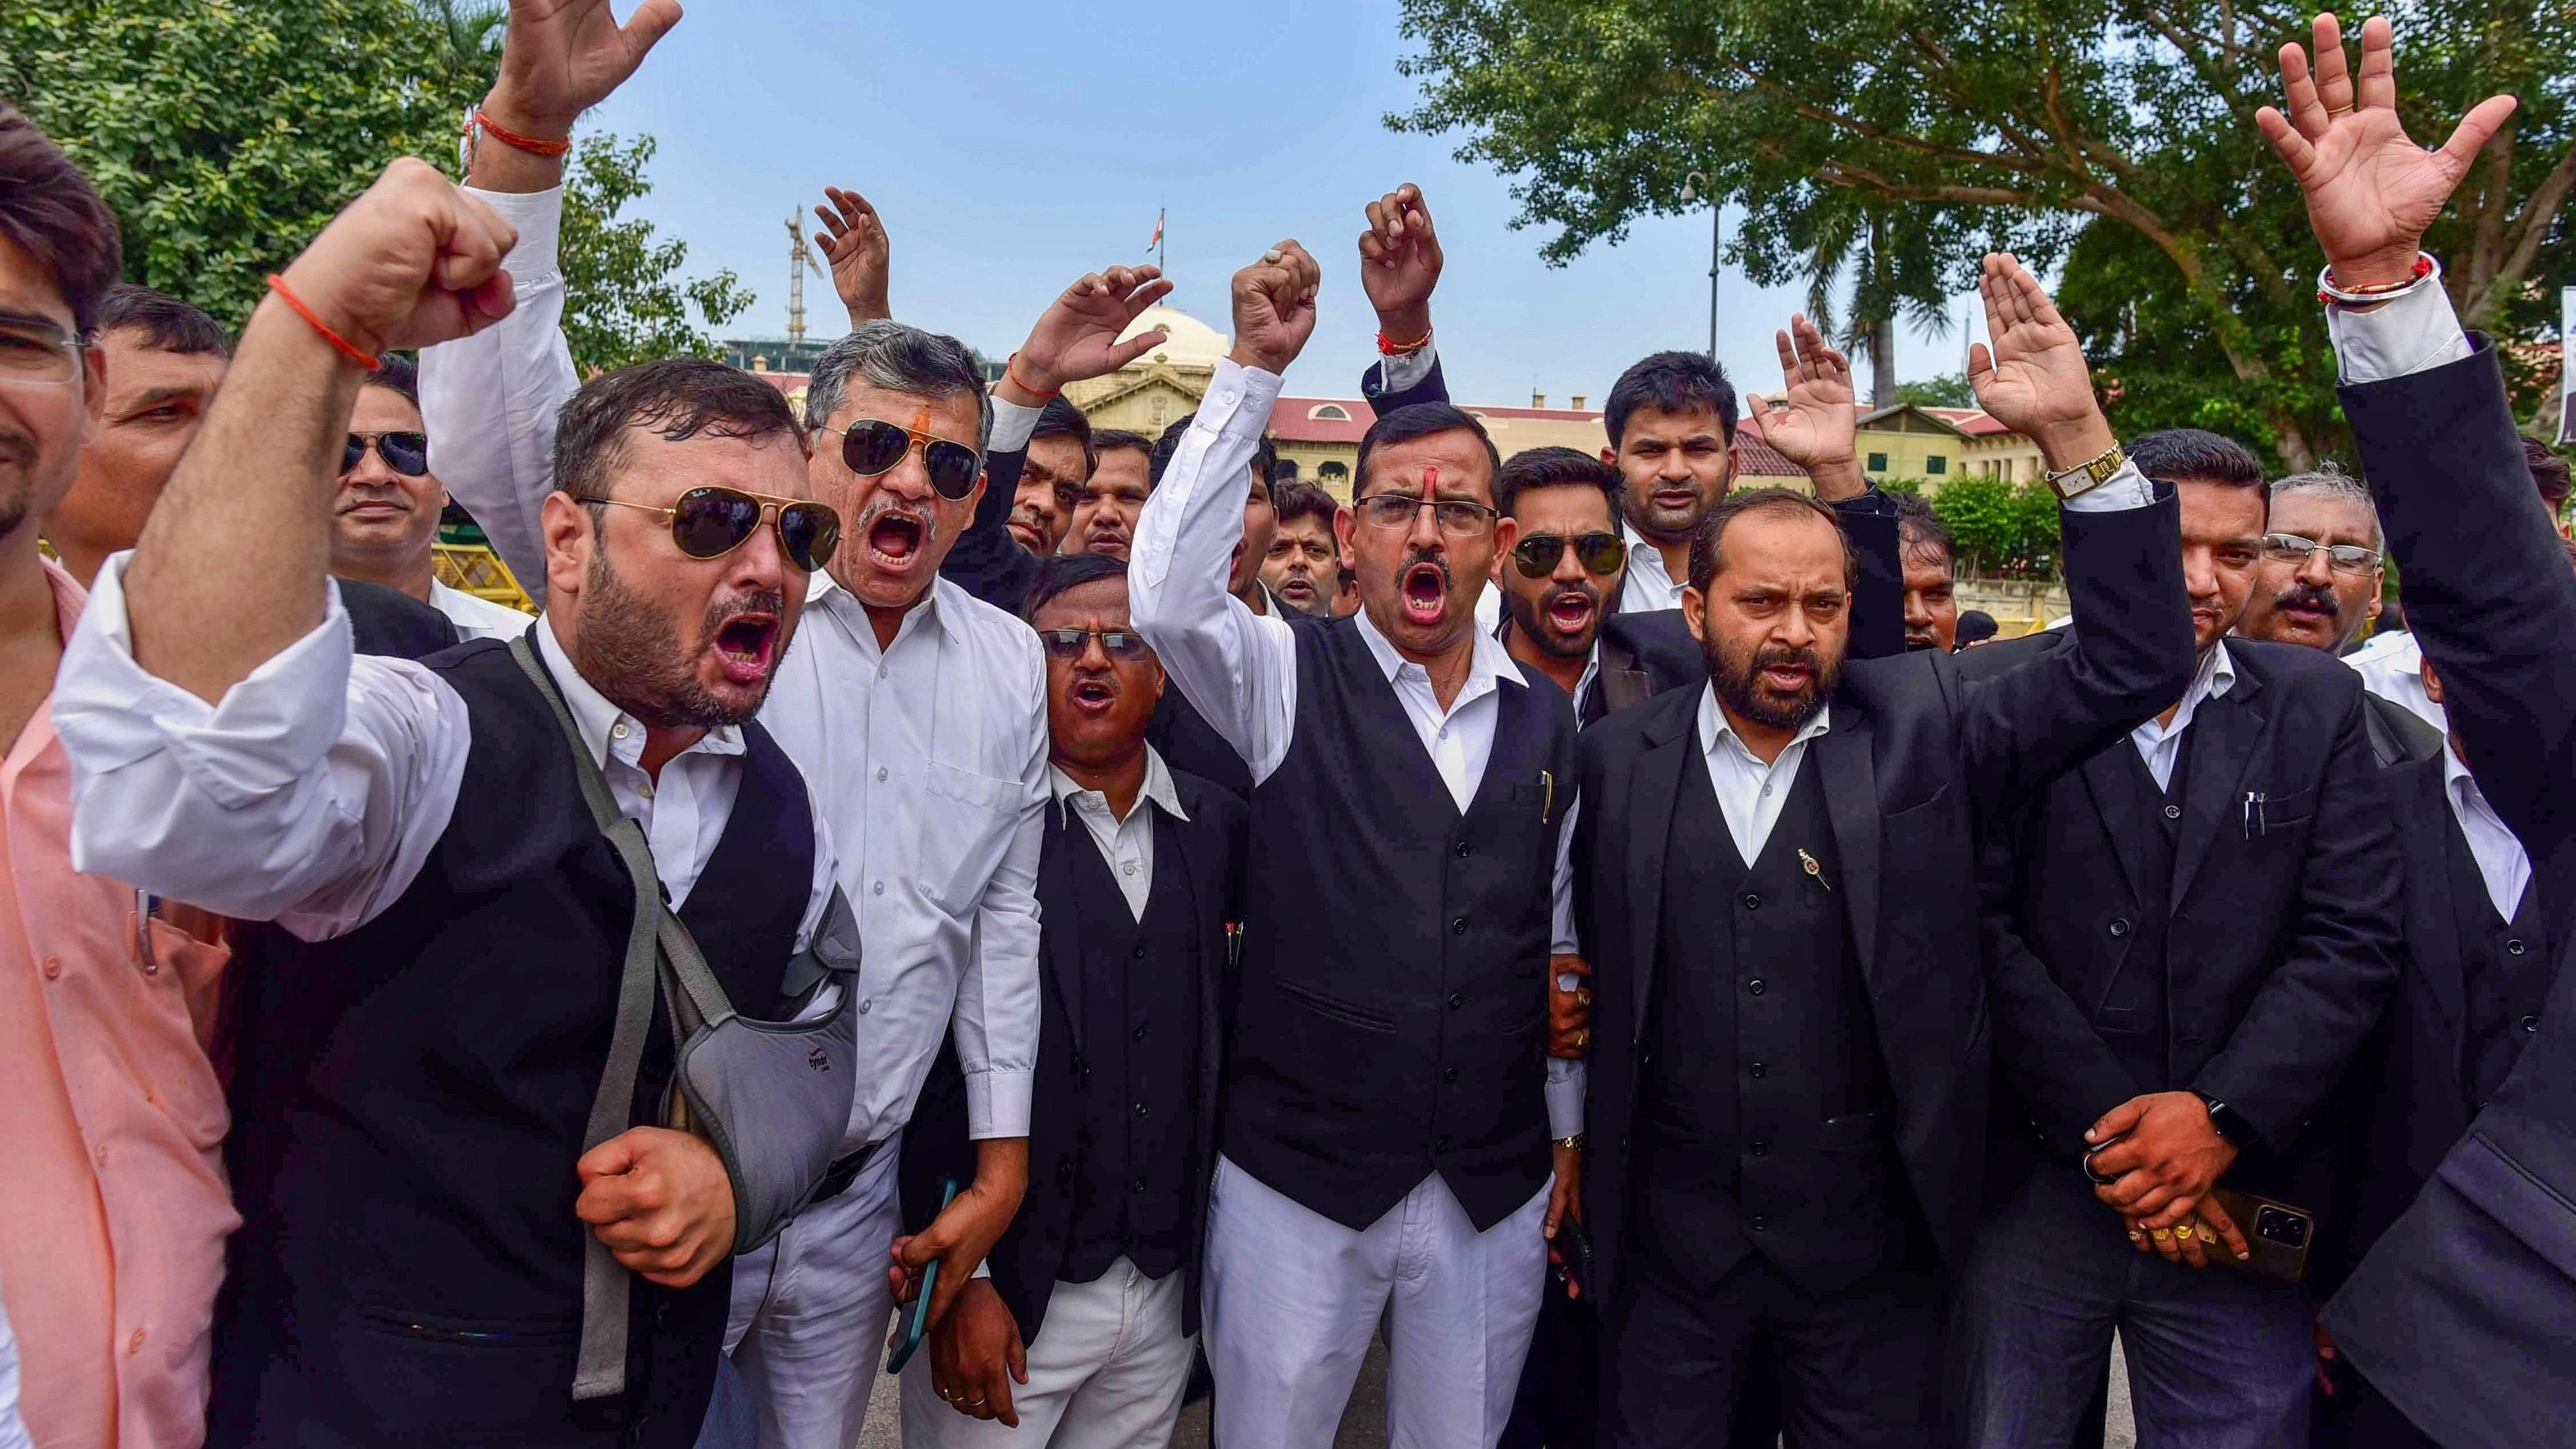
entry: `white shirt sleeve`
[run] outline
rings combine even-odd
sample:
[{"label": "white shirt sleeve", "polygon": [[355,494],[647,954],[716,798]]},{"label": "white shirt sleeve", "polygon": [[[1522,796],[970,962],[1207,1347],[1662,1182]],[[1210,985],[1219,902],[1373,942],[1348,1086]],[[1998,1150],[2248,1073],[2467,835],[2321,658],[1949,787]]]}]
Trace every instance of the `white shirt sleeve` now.
[{"label": "white shirt sleeve", "polygon": [[1185,696],[1246,761],[1256,785],[1275,771],[1287,752],[1294,725],[1296,677],[1294,636],[1285,619],[1253,613],[1227,591],[1234,549],[1240,545],[1253,456],[1283,380],[1264,370],[1242,368],[1229,359],[1219,361],[1195,418],[1142,511],[1133,541],[1129,577],[1132,620]]},{"label": "white shirt sleeve", "polygon": [[2344,383],[2359,384],[2405,376],[2469,357],[2472,348],[2448,295],[2436,279],[2429,279],[2385,303],[2368,309],[2329,304],[2327,310],[2328,329]]},{"label": "white shirt sleeve", "polygon": [[2120,511],[2148,506],[2155,500],[2152,486],[2133,461],[2125,464],[2099,486],[2062,503],[2064,509],[2072,511]]},{"label": "white shirt sleeve", "polygon": [[986,451],[988,455],[1018,451],[1025,448],[1044,408],[1032,408],[1012,403],[996,395],[991,400],[993,423]]},{"label": "white shirt sleeve", "polygon": [[[1546,1100],[1552,1138],[1575,1136],[1585,1130],[1586,1063],[1550,1057],[1547,1063]],[[1581,954],[1573,921],[1570,847],[1580,806],[1577,800],[1562,818],[1552,884],[1553,907],[1552,954]]]},{"label": "white shirt sleeve", "polygon": [[1018,819],[1003,857],[984,890],[976,911],[972,965],[961,977],[950,1026],[965,1083],[969,1139],[1026,1137],[1029,1133],[1041,1012],[1038,960],[1041,930],[1035,887],[1044,833],[1044,810],[1050,795],[1043,659],[1031,637],[1024,683],[1010,697],[1027,700]]},{"label": "white shirt sleeve", "polygon": [[1426,379],[1437,359],[1436,347],[1427,344],[1415,352],[1398,355],[1382,354],[1379,363],[1380,377],[1383,393],[1402,393],[1417,387]]},{"label": "white shirt sleeve", "polygon": [[353,655],[349,622],[334,588],[323,624],[259,666],[213,706],[143,670],[134,660],[120,577],[129,555],[118,555],[102,569],[60,670],[51,714],[74,770],[73,860],[78,867],[240,920],[273,920],[305,941],[341,935],[376,917],[408,888],[447,825],[463,779],[471,734],[465,702],[445,681],[413,661]]},{"label": "white shirt sleeve", "polygon": [[4,1309],[0,1309],[0,1449],[32,1449],[32,1442],[23,1424],[19,1407],[21,1389],[18,1352]]},{"label": "white shirt sleeve", "polygon": [[562,330],[566,288],[556,260],[563,190],[507,194],[466,188],[468,194],[485,203],[518,228],[518,241],[503,262],[513,280],[517,305],[508,317],[475,335],[428,348],[420,354],[420,400],[433,470],[454,499],[472,514],[525,592],[542,608],[546,586],[540,517],[544,498],[554,489],[551,471],[556,416],[580,384]]}]

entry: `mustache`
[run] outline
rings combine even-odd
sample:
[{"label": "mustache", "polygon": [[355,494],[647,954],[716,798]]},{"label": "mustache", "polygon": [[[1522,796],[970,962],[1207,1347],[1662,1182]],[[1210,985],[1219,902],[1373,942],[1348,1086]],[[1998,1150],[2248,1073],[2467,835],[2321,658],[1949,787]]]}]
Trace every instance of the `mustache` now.
[{"label": "mustache", "polygon": [[704,637],[710,641],[728,624],[737,617],[750,614],[764,614],[784,625],[784,596],[778,589],[760,588],[720,601],[710,607],[704,621]]},{"label": "mustache", "polygon": [[1427,564],[1437,569],[1446,587],[1455,588],[1455,575],[1443,551],[1436,549],[1413,548],[1409,550],[1405,560],[1398,572],[1400,577],[1420,565]]},{"label": "mustache", "polygon": [[2276,598],[2276,608],[2312,608],[2331,616],[2340,615],[2340,602],[2331,589],[2300,581],[2279,592]]},{"label": "mustache", "polygon": [[1570,583],[1560,583],[1551,587],[1541,600],[1541,610],[1549,609],[1561,598],[1577,598],[1597,608],[1600,600],[1600,590],[1588,580]]},{"label": "mustache", "polygon": [[877,521],[888,516],[899,517],[917,523],[923,531],[925,542],[931,537],[936,527],[936,521],[931,512],[903,500],[882,495],[871,500],[861,511],[856,521],[855,530],[863,535]]},{"label": "mustache", "polygon": [[1753,671],[1757,672],[1777,666],[1801,666],[1820,676],[1823,672],[1821,658],[1812,647],[1772,645],[1757,651],[1753,661]]}]

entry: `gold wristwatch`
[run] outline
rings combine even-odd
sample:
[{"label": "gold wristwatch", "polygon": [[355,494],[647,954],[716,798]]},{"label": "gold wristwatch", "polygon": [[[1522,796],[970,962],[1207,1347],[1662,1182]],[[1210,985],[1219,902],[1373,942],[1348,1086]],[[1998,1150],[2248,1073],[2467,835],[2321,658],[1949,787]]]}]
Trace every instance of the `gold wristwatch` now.
[{"label": "gold wristwatch", "polygon": [[1581,1150],[1585,1145],[1586,1138],[1584,1134],[1579,1133],[1570,1136],[1552,1139],[1553,1146],[1560,1148],[1566,1148]]},{"label": "gold wristwatch", "polygon": [[2046,475],[2047,484],[2062,502],[2071,500],[2105,483],[2128,462],[2124,449],[2116,442],[2093,459],[2061,472],[2051,472]]}]

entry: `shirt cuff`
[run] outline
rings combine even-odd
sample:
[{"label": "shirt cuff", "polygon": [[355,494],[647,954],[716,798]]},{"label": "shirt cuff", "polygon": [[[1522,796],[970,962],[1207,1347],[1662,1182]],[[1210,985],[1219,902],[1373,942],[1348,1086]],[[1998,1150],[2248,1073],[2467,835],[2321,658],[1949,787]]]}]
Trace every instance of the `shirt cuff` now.
[{"label": "shirt cuff", "polygon": [[1545,1093],[1551,1138],[1561,1139],[1582,1134],[1585,1130],[1585,1094],[1587,1078],[1587,1064],[1550,1057],[1547,1064],[1548,1072]]},{"label": "shirt cuff", "polygon": [[484,203],[517,229],[518,240],[504,259],[504,267],[515,278],[527,278],[557,272],[564,189],[560,186],[537,192],[497,192],[468,187],[460,188],[468,195]]},{"label": "shirt cuff", "polygon": [[1044,407],[1025,407],[995,396],[991,400],[993,420],[986,452],[990,454],[1014,452],[1026,448]]},{"label": "shirt cuff", "polygon": [[1285,383],[1281,376],[1262,369],[1241,367],[1229,358],[1217,361],[1206,393],[1195,415],[1193,428],[1211,430],[1221,438],[1258,440],[1266,429],[1270,413]]},{"label": "shirt cuff", "polygon": [[1022,1068],[996,1069],[965,1073],[969,1140],[1020,1138],[1029,1136],[1034,1073]]},{"label": "shirt cuff", "polygon": [[2334,305],[2327,306],[2327,326],[2345,384],[2363,384],[2412,374],[2466,358],[2473,350],[2448,296],[2437,279],[2430,279],[2385,303],[2368,309]]},{"label": "shirt cuff", "polygon": [[2061,506],[2068,511],[2094,512],[2121,511],[2146,507],[2154,502],[2154,488],[2134,462],[2124,462],[2123,466],[2100,485],[2063,502]]},{"label": "shirt cuff", "polygon": [[1382,354],[1379,365],[1382,394],[1397,394],[1413,390],[1425,381],[1437,361],[1436,347],[1428,344],[1409,354]]}]

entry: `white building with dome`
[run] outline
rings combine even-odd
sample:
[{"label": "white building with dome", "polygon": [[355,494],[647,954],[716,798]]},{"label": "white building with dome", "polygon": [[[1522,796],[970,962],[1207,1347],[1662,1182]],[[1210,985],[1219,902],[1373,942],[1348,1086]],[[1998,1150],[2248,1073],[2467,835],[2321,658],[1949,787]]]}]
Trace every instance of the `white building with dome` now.
[{"label": "white building with dome", "polygon": [[1067,386],[1066,397],[1082,410],[1095,429],[1126,429],[1154,438],[1173,422],[1195,410],[1209,386],[1215,364],[1230,352],[1230,340],[1209,325],[1172,306],[1159,304],[1143,311],[1122,335],[1122,340],[1161,328],[1166,334],[1165,344],[1114,374]]}]

